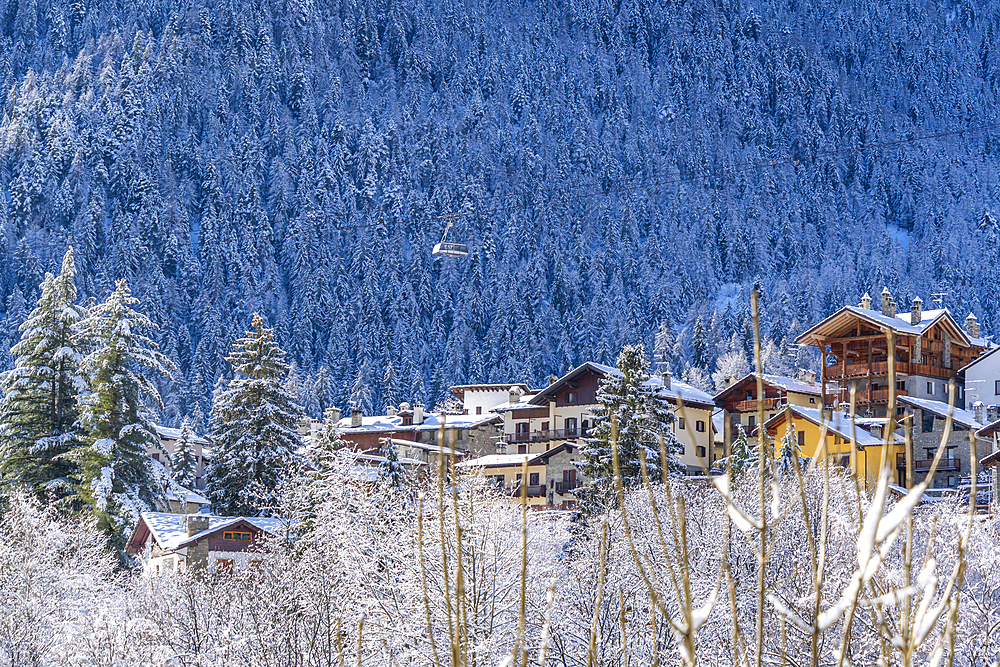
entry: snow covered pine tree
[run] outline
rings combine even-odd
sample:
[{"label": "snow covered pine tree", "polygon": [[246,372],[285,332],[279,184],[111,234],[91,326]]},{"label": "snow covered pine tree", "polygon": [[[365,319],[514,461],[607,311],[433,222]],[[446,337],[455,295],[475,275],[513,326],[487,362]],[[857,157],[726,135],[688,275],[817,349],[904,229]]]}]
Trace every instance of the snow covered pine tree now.
[{"label": "snow covered pine tree", "polygon": [[171,476],[175,482],[186,489],[194,489],[197,475],[197,459],[192,442],[195,436],[189,418],[185,417],[182,422],[178,439],[171,457]]},{"label": "snow covered pine tree", "polygon": [[210,497],[215,511],[223,514],[252,516],[267,513],[277,502],[275,491],[280,481],[289,475],[300,458],[299,449],[303,445],[296,428],[303,415],[303,410],[285,388],[284,380],[288,372],[285,352],[274,342],[274,330],[264,326],[263,318],[256,313],[253,318],[252,329],[235,343],[233,351],[227,359],[232,365],[234,376],[225,390],[218,394],[213,408],[212,439],[214,443],[214,458],[208,472]]},{"label": "snow covered pine tree", "polygon": [[77,396],[86,384],[79,372],[80,355],[73,337],[73,328],[86,314],[86,309],[76,304],[77,292],[74,282],[76,273],[72,247],[65,254],[59,276],[45,275],[37,306],[21,326],[21,341],[10,350],[16,359],[14,368],[3,375],[2,383],[3,399],[0,405],[0,482],[5,492],[13,486],[28,487],[39,499],[67,497],[70,493],[70,479],[77,467],[66,456],[76,443]]},{"label": "snow covered pine tree", "polygon": [[[618,373],[612,373],[602,380],[597,392],[598,407],[593,410],[595,420],[591,438],[585,438],[581,471],[590,481],[577,491],[580,513],[585,516],[599,513],[614,504],[615,491],[612,452],[612,424],[617,426],[617,441],[620,471],[623,485],[627,488],[643,484],[639,454],[644,451],[648,474],[653,482],[661,479],[663,464],[670,475],[680,475],[684,468],[677,456],[682,446],[668,429],[674,418],[670,403],[662,393],[663,385],[651,377],[643,346],[639,345],[624,347],[617,361]],[[668,461],[661,462],[659,439],[663,436]]]},{"label": "snow covered pine tree", "polygon": [[90,351],[79,364],[90,388],[81,396],[79,424],[84,445],[72,454],[80,466],[78,496],[87,510],[95,515],[99,526],[109,537],[113,546],[120,549],[142,511],[155,509],[165,503],[164,490],[170,482],[165,468],[148,455],[149,448],[160,445],[153,421],[154,410],[162,405],[158,389],[145,374],[149,372],[168,377],[175,365],[158,351],[157,344],[141,332],[158,328],[149,318],[130,307],[139,301],[131,295],[126,280],[117,281],[115,290],[105,302],[92,308],[87,317],[78,323],[74,340]]}]

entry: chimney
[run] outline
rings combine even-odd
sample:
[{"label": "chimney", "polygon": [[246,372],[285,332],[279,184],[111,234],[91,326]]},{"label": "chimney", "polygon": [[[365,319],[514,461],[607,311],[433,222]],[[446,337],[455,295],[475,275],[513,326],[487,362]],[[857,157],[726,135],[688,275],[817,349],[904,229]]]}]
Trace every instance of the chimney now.
[{"label": "chimney", "polygon": [[895,317],[895,305],[893,302],[891,294],[886,286],[884,287],[881,293],[881,311],[884,316],[889,317]]},{"label": "chimney", "polygon": [[871,306],[872,304],[870,295],[866,292],[862,297],[859,306],[864,309],[871,310]]},{"label": "chimney", "polygon": [[556,375],[552,374],[553,375],[549,375],[547,380],[548,386],[550,386],[560,379]]},{"label": "chimney", "polygon": [[664,388],[668,390],[671,389],[671,374],[669,368],[663,373],[663,382]]},{"label": "chimney", "polygon": [[520,390],[517,386],[513,386],[509,388],[508,397],[508,402],[512,404],[520,402],[521,398],[521,394]]},{"label": "chimney", "polygon": [[328,407],[324,413],[325,418],[332,424],[335,425],[339,424],[341,416],[341,409],[334,407]]},{"label": "chimney", "polygon": [[[209,540],[203,539],[197,543],[187,547],[186,566],[190,571],[206,568],[208,564],[209,552]],[[206,530],[210,527],[208,515],[195,514],[187,516],[187,532],[188,538]]]},{"label": "chimney", "polygon": [[913,299],[911,310],[911,325],[916,325],[920,323],[922,319],[922,301],[918,296]]},{"label": "chimney", "polygon": [[385,412],[386,416],[393,417],[397,415],[397,410],[395,406],[391,405],[387,405],[385,408]]},{"label": "chimney", "polygon": [[965,328],[968,335],[973,338],[980,338],[980,328],[977,319],[974,314],[970,312],[965,321]]},{"label": "chimney", "polygon": [[362,426],[362,418],[363,414],[361,409],[354,407],[351,411],[351,427],[356,428]]},{"label": "chimney", "polygon": [[420,403],[416,403],[413,407],[413,422],[415,425],[419,425],[423,423],[424,419],[424,404]]},{"label": "chimney", "polygon": [[800,371],[799,378],[800,380],[811,385],[816,385],[816,374],[814,370],[808,369],[803,369]]},{"label": "chimney", "polygon": [[984,412],[985,404],[981,401],[976,401],[972,407],[975,417],[976,421],[981,424],[985,424],[984,417],[985,417]]}]

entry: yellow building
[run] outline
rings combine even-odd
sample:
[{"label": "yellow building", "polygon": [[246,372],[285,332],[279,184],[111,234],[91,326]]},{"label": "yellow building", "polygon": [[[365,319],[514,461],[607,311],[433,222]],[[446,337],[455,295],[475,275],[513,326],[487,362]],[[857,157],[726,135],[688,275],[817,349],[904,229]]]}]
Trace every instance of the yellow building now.
[{"label": "yellow building", "polygon": [[568,509],[575,505],[576,499],[572,492],[584,483],[578,469],[580,458],[578,445],[573,442],[566,441],[545,451],[531,454],[501,454],[489,455],[460,462],[455,465],[457,470],[469,473],[479,473],[485,476],[488,482],[518,501],[521,496],[525,462],[527,462],[527,501],[529,506]]},{"label": "yellow building", "polygon": [[[832,462],[851,470],[857,479],[865,482],[865,488],[872,489],[878,479],[882,462],[884,440],[883,433],[887,420],[883,418],[857,418],[853,420],[839,411],[834,411],[825,420],[819,409],[790,405],[765,423],[766,432],[774,441],[775,456],[778,456],[788,428],[786,420],[790,412],[792,420],[791,429],[802,457],[815,458],[820,448],[820,436],[824,422],[826,426],[826,452]],[[897,455],[904,453],[904,441],[894,434],[887,453],[890,463],[894,469]]]}]

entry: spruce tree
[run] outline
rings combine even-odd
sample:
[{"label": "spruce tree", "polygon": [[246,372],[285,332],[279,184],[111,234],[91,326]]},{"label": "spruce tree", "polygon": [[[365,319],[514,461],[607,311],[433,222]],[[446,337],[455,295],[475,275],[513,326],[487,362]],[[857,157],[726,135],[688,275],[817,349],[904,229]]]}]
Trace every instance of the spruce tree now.
[{"label": "spruce tree", "polygon": [[387,460],[379,465],[379,476],[387,485],[399,489],[405,482],[405,478],[406,474],[399,460],[398,451],[392,437],[387,437],[381,451]]},{"label": "spruce tree", "polygon": [[80,464],[78,496],[87,510],[96,516],[99,527],[109,535],[113,546],[120,547],[143,511],[155,509],[165,503],[164,491],[169,481],[165,469],[148,455],[148,450],[161,444],[152,419],[156,409],[163,406],[159,393],[148,373],[167,377],[174,364],[158,351],[158,345],[143,333],[158,328],[147,317],[131,308],[137,302],[123,278],[105,302],[93,307],[85,319],[78,323],[75,339],[90,351],[79,364],[90,388],[81,396],[79,424],[84,445],[72,455]]},{"label": "spruce tree", "polygon": [[178,439],[171,457],[171,476],[175,482],[186,489],[194,489],[197,477],[197,459],[193,443],[195,435],[189,420],[186,416],[182,422]]},{"label": "spruce tree", "polygon": [[80,354],[73,338],[73,328],[86,314],[86,309],[76,304],[77,293],[74,281],[76,273],[72,247],[65,254],[60,275],[46,274],[37,306],[21,326],[21,340],[10,351],[16,357],[14,369],[4,373],[0,387],[3,397],[0,407],[0,479],[4,490],[14,485],[27,487],[41,499],[52,497],[60,498],[69,495],[75,464],[66,456],[77,443],[78,394],[86,384],[79,372]]},{"label": "spruce tree", "polygon": [[265,327],[261,316],[255,313],[251,330],[234,344],[233,351],[227,359],[232,366],[234,376],[226,389],[218,394],[213,406],[212,433],[214,459],[209,470],[209,490],[214,510],[221,514],[252,516],[267,512],[276,502],[276,488],[291,472],[300,459],[299,451],[302,442],[296,427],[305,413],[283,386],[288,370],[285,353],[275,342],[273,329]]},{"label": "spruce tree", "polygon": [[[619,466],[623,487],[628,488],[643,484],[640,456],[644,455],[651,483],[661,479],[663,465],[670,475],[681,475],[684,469],[677,456],[683,448],[670,431],[674,418],[670,403],[659,393],[663,385],[651,380],[643,345],[624,346],[617,362],[617,373],[611,373],[601,381],[597,394],[598,407],[593,410],[594,426],[581,451],[583,458],[581,471],[589,482],[576,492],[580,501],[579,511],[584,515],[593,515],[616,503],[612,445],[613,425],[616,429]],[[668,459],[661,462],[660,441],[662,436]]]}]

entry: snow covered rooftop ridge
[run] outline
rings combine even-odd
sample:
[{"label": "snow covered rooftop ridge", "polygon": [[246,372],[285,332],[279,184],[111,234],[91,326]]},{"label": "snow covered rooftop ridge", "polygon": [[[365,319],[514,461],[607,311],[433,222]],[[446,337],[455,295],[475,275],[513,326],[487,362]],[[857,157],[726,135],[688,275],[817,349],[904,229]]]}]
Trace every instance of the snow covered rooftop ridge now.
[{"label": "snow covered rooftop ridge", "polygon": [[[821,409],[790,405],[792,413],[817,425],[827,424],[828,433],[833,433],[848,441],[853,441],[862,448],[871,446],[875,447],[883,445],[883,438],[874,436],[871,432],[856,420],[853,426],[849,417],[838,411],[834,411],[830,419],[825,419],[820,410]],[[771,427],[784,420],[786,414],[783,409],[765,423],[765,427]],[[778,439],[784,435],[780,431],[775,434]],[[894,442],[900,442],[900,437],[894,436]]]},{"label": "snow covered rooftop ridge", "polygon": [[[191,490],[181,488],[185,493],[184,501],[190,504],[203,505],[208,505],[211,501],[205,497]],[[177,493],[172,488],[168,488],[166,492],[165,496],[168,501],[181,501],[181,499]]]},{"label": "snow covered rooftop ridge", "polygon": [[[187,542],[198,539],[217,530],[244,520],[265,532],[275,535],[286,527],[286,523],[283,519],[267,517],[237,517],[196,514],[178,514],[154,512],[143,512],[141,517],[150,529],[154,539],[161,549],[168,550],[176,549]],[[189,516],[203,519],[207,517],[209,521],[208,529],[188,537],[187,526]]]},{"label": "snow covered rooftop ridge", "polygon": [[526,454],[491,454],[457,463],[455,467],[460,468],[500,467],[520,465],[529,460],[534,455]]},{"label": "snow covered rooftop ridge", "polygon": [[931,413],[942,418],[946,418],[951,410],[954,423],[967,429],[978,430],[983,428],[984,424],[980,423],[973,412],[957,407],[951,407],[948,403],[931,399],[908,396],[899,396],[898,400],[902,403]]},{"label": "snow covered rooftop ridge", "polygon": [[[768,374],[764,373],[762,377],[763,381],[770,386],[779,388],[787,392],[799,393],[817,396],[821,394],[821,387],[819,383],[812,384],[805,381],[786,376]],[[740,386],[756,380],[756,373],[748,373],[715,396],[714,400],[721,401],[734,392],[739,390]]]},{"label": "snow covered rooftop ridge", "polygon": [[[177,440],[180,438],[181,430],[179,429],[167,427],[159,425],[154,425],[158,435],[161,439],[170,440]],[[210,444],[208,440],[202,437],[196,435],[191,438],[191,442],[203,445],[207,445]]]},{"label": "snow covered rooftop ridge", "polygon": [[344,433],[373,432],[390,432],[402,430],[434,430],[440,428],[443,422],[446,427],[465,429],[474,428],[497,419],[497,415],[456,415],[437,413],[426,413],[422,424],[403,425],[403,416],[397,415],[384,415],[362,416],[362,425],[356,427],[352,426],[352,417],[348,416],[341,419],[338,423],[338,429]]}]

